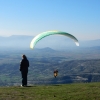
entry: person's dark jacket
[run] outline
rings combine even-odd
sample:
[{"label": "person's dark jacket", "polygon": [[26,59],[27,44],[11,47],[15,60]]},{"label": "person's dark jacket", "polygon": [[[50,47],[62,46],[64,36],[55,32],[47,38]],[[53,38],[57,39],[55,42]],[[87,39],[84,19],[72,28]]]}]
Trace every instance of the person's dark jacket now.
[{"label": "person's dark jacket", "polygon": [[27,70],[28,70],[29,65],[29,61],[26,59],[22,59],[21,63],[20,64],[20,71]]}]

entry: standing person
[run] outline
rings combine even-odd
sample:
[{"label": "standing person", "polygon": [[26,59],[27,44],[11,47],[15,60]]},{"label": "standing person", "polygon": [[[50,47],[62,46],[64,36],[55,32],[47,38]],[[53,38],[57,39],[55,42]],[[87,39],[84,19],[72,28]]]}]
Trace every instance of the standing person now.
[{"label": "standing person", "polygon": [[20,63],[20,69],[22,77],[22,85],[20,86],[27,86],[27,76],[28,72],[29,62],[26,56],[27,55],[22,55],[22,59]]}]

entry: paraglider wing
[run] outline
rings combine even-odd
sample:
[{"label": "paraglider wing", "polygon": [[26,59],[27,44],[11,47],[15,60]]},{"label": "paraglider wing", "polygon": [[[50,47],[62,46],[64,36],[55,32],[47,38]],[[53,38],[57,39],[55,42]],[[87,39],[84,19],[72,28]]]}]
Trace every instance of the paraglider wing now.
[{"label": "paraglider wing", "polygon": [[79,45],[79,43],[77,39],[72,35],[68,33],[60,31],[48,31],[41,33],[34,37],[31,42],[30,44],[30,48],[32,48],[33,49],[37,42],[43,38],[47,36],[57,34],[66,36],[72,39],[72,41],[73,39],[75,43],[78,47]]}]

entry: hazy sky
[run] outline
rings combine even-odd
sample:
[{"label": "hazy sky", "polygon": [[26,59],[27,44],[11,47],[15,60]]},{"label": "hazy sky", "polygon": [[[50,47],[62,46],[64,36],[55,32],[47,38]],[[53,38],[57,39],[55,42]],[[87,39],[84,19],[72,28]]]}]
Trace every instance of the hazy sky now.
[{"label": "hazy sky", "polygon": [[65,31],[73,35],[79,39],[80,40],[81,40],[100,39],[100,0],[0,0],[0,36],[20,35],[32,35],[34,36],[42,32],[52,30],[56,30]]}]

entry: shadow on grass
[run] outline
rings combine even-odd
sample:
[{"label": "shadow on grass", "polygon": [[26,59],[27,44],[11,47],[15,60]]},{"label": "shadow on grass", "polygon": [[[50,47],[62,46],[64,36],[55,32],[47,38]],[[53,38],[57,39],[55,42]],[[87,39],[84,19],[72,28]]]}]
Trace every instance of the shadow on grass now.
[{"label": "shadow on grass", "polygon": [[17,86],[15,87],[26,88],[36,87],[38,86]]},{"label": "shadow on grass", "polygon": [[27,88],[28,87],[38,87],[34,85],[35,86],[23,86]]},{"label": "shadow on grass", "polygon": [[27,87],[37,87],[35,86],[24,86]]}]

